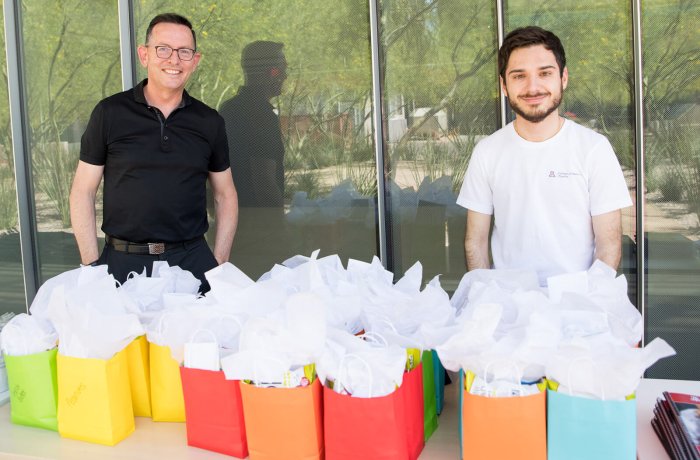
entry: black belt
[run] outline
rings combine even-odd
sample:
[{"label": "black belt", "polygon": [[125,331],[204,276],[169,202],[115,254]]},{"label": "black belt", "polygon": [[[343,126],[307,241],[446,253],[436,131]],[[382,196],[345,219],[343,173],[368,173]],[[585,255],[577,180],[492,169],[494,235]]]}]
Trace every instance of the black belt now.
[{"label": "black belt", "polygon": [[135,254],[160,255],[167,251],[185,247],[190,244],[203,240],[203,236],[182,242],[174,243],[135,243],[113,237],[109,235],[105,235],[105,242],[117,251]]}]

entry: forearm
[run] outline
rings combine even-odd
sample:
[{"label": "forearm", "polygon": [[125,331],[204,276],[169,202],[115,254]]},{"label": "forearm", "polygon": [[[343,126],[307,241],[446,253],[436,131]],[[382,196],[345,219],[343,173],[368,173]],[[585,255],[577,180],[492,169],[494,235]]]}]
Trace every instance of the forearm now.
[{"label": "forearm", "polygon": [[213,253],[218,263],[221,264],[229,260],[232,245],[237,226],[238,218],[238,210],[237,197],[235,193],[225,197],[221,197],[215,200],[216,212],[216,235]]},{"label": "forearm", "polygon": [[617,271],[621,258],[621,239],[615,240],[617,241],[596,242],[595,249],[595,258],[603,262]]},{"label": "forearm", "polygon": [[470,210],[467,212],[467,221],[464,246],[468,271],[479,269],[491,269],[491,264],[489,257],[489,236],[492,216],[487,214],[480,213]]},{"label": "forearm", "polygon": [[594,258],[600,260],[617,271],[621,259],[622,237],[621,216],[619,210],[592,217],[595,246]]},{"label": "forearm", "polygon": [[99,256],[96,231],[95,202],[95,196],[90,194],[82,194],[72,193],[70,197],[70,211],[72,228],[74,233],[80,254],[82,264],[88,264],[97,260]]},{"label": "forearm", "polygon": [[478,239],[470,238],[468,234],[465,243],[465,251],[467,266],[467,271],[478,269],[490,269],[491,267],[488,250],[488,239]]}]

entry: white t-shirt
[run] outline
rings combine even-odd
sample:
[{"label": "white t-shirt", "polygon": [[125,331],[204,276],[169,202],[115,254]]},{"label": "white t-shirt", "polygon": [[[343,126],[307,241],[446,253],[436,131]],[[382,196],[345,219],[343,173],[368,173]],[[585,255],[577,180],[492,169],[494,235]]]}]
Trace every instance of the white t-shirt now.
[{"label": "white t-shirt", "polygon": [[549,276],[589,269],[593,261],[594,239],[591,217],[633,205],[620,165],[609,142],[604,136],[566,119],[561,129],[554,137],[542,142],[530,142],[520,137],[511,123],[477,144],[473,152],[457,202],[461,206],[483,214],[494,214],[494,227],[491,242],[492,254],[495,268],[537,270],[542,286]]}]

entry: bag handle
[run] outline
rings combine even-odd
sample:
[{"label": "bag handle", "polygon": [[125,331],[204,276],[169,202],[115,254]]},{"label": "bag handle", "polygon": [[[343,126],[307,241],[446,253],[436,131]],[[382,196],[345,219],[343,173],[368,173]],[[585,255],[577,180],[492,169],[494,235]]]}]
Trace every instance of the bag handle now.
[{"label": "bag handle", "polygon": [[[342,385],[341,380],[341,375],[342,377],[344,367],[343,366],[347,358],[353,358],[361,362],[365,367],[367,371],[369,384],[369,390],[368,397],[371,398],[372,396],[373,380],[373,375],[372,370],[367,361],[356,354],[350,353],[343,356],[340,361],[339,366],[338,376],[336,378],[335,382]],[[346,376],[347,378],[347,371]]]},{"label": "bag handle", "polygon": [[[567,387],[569,396],[573,396],[573,389],[571,383],[571,370],[574,365],[578,362],[589,362],[594,370],[595,366],[595,363],[591,357],[579,356],[581,357],[574,358],[569,364],[567,372]],[[605,399],[605,392],[604,387],[601,380],[599,380],[602,401],[606,400]]]},{"label": "bag handle", "polygon": [[389,347],[388,341],[380,334],[374,331],[367,331],[359,336],[359,337],[363,339],[369,339],[368,342],[382,345],[385,347]]},{"label": "bag handle", "polygon": [[487,379],[488,377],[488,372],[491,366],[495,363],[503,362],[510,363],[511,369],[515,369],[514,378],[515,376],[518,384],[522,389],[523,384],[522,383],[522,377],[523,373],[520,368],[514,360],[506,359],[496,359],[488,362],[484,369],[484,380],[487,385],[493,382],[493,379],[490,383]]},{"label": "bag handle", "polygon": [[[258,361],[257,358],[254,362],[253,369],[253,382],[254,386],[257,386],[259,382],[258,374],[257,372],[259,359]],[[283,368],[285,363],[280,359],[272,357],[265,357],[264,359],[268,361],[272,361],[283,365]],[[288,369],[284,371],[282,372],[286,372],[290,370]]]},{"label": "bag handle", "polygon": [[194,340],[200,333],[205,332],[203,333],[208,333],[211,338],[213,338],[213,341],[217,346],[218,349],[218,339],[215,333],[209,329],[201,328],[197,328],[191,335],[189,341],[189,343],[194,343]]}]

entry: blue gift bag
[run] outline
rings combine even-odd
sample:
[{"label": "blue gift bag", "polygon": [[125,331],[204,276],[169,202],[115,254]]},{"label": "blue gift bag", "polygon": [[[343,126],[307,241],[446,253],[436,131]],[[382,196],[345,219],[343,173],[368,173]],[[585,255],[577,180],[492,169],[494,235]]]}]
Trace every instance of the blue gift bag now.
[{"label": "blue gift bag", "polygon": [[636,460],[636,399],[621,401],[608,401],[579,397],[548,390],[547,407],[547,442],[548,460]]},{"label": "blue gift bag", "polygon": [[445,373],[445,369],[441,363],[437,353],[435,350],[432,350],[433,359],[435,376],[435,393],[437,401],[437,415],[441,414],[443,408],[444,402]]}]

